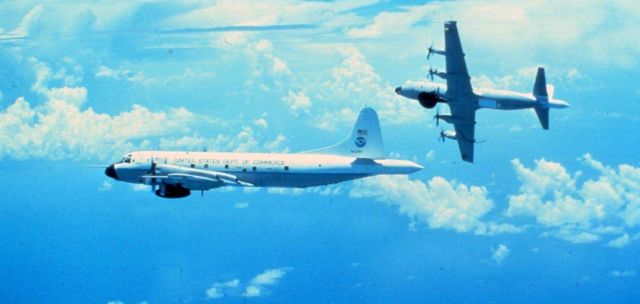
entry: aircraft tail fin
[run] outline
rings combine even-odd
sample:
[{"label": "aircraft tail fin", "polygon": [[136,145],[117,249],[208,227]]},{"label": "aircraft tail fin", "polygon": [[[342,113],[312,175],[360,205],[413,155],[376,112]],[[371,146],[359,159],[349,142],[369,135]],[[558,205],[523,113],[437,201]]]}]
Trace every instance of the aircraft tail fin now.
[{"label": "aircraft tail fin", "polygon": [[385,158],[384,146],[377,114],[375,110],[368,107],[362,109],[354,126],[350,136],[337,144],[331,146],[310,151],[302,152],[312,154],[328,154],[346,156],[351,156],[359,158],[380,159]]},{"label": "aircraft tail fin", "polygon": [[547,84],[546,87],[548,95],[548,99],[553,99],[555,88],[553,85]]},{"label": "aircraft tail fin", "polygon": [[545,73],[544,68],[540,67],[538,67],[537,73],[533,89],[533,94],[539,102],[547,100],[548,96]]}]

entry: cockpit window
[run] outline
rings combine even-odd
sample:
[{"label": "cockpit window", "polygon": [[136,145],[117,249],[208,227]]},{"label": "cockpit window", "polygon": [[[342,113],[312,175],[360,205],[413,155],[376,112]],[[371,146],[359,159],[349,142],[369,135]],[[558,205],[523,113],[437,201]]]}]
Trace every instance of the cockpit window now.
[{"label": "cockpit window", "polygon": [[131,163],[131,161],[132,159],[130,154],[129,154],[125,156],[118,162],[123,163]]}]

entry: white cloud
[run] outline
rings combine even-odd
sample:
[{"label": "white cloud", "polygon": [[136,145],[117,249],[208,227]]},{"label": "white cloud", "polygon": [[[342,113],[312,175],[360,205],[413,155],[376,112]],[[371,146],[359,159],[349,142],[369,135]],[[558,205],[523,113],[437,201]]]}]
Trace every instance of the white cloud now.
[{"label": "white cloud", "polygon": [[[610,2],[599,2],[589,6],[578,0],[557,2],[547,1],[520,2],[508,1],[482,1],[464,2],[454,1],[422,4],[413,6],[404,5],[391,11],[381,11],[374,17],[367,20],[368,24],[362,27],[348,26],[347,35],[356,38],[385,38],[380,40],[387,44],[397,36],[404,41],[413,41],[427,36],[432,42],[435,36],[436,42],[442,39],[442,20],[450,20],[452,15],[458,22],[463,45],[467,49],[481,46],[495,57],[515,65],[522,62],[534,62],[542,57],[552,61],[563,57],[563,63],[570,59],[572,64],[580,66],[585,63],[606,66],[612,65],[625,68],[632,68],[638,64],[640,39],[634,32],[640,25],[640,21],[637,17],[637,4],[634,0]],[[611,55],[610,45],[616,45],[616,56]],[[581,49],[580,55],[575,54],[575,49]],[[426,43],[430,41],[417,40]]]},{"label": "white cloud", "polygon": [[625,271],[618,270],[614,270],[609,274],[613,277],[629,277],[637,275],[635,270],[623,270]]},{"label": "white cloud", "polygon": [[208,299],[216,299],[221,298],[225,296],[225,292],[232,290],[238,287],[240,283],[240,279],[234,279],[232,280],[220,283],[214,283],[210,288],[205,291],[205,293]]},{"label": "white cloud", "polygon": [[501,265],[506,258],[510,255],[510,250],[507,246],[503,244],[499,244],[497,248],[493,249],[492,247],[492,254],[491,258],[497,265]]},{"label": "white cloud", "polygon": [[251,284],[258,285],[272,285],[274,284],[287,273],[288,269],[286,268],[277,268],[275,269],[268,269],[254,277],[251,281]]},{"label": "white cloud", "polygon": [[287,272],[291,270],[290,268],[277,268],[275,269],[269,269],[257,275],[251,280],[249,285],[245,287],[245,291],[242,296],[249,297],[257,297],[265,295],[270,292],[264,287],[276,284],[281,278],[285,276]]},{"label": "white cloud", "polygon": [[128,70],[124,71],[118,71],[104,65],[100,65],[97,70],[95,74],[96,79],[97,78],[108,78],[119,79],[123,77],[129,77],[130,72]]},{"label": "white cloud", "polygon": [[243,294],[244,297],[258,297],[264,294],[260,287],[254,285],[250,285],[245,288],[245,292]]},{"label": "white cloud", "polygon": [[30,9],[29,11],[22,19],[20,23],[17,28],[12,31],[13,34],[20,36],[26,36],[33,32],[34,28],[36,25],[42,14],[44,7],[43,5],[37,5]]},{"label": "white cloud", "polygon": [[[49,99],[44,105],[33,108],[23,97],[19,98],[0,113],[0,144],[3,148],[0,152],[0,158],[8,157],[17,159],[36,158],[63,159],[67,158],[86,159],[108,159],[132,149],[135,145],[133,140],[166,134],[187,132],[194,121],[196,116],[184,108],[172,109],[168,112],[153,112],[142,106],[133,104],[131,110],[113,116],[94,112],[92,108],[82,110],[79,105],[86,94],[84,90],[52,90],[56,95],[56,99]],[[137,145],[144,146],[144,141]]]},{"label": "white cloud", "polygon": [[320,1],[310,2],[301,2],[293,0],[283,0],[272,2],[259,2],[244,0],[236,1],[220,1],[213,4],[206,4],[169,19],[165,23],[170,27],[210,27],[236,25],[314,24],[320,24],[323,28],[339,26],[352,20],[345,21],[345,15],[351,16],[350,11],[358,7],[363,7],[376,2],[378,0],[325,2]]},{"label": "white cloud", "polygon": [[47,94],[49,99],[53,101],[57,100],[66,102],[74,105],[80,107],[86,100],[87,96],[87,92],[86,88],[82,87],[76,87],[72,88],[68,87],[62,87],[58,88],[53,88],[49,90]]},{"label": "white cloud", "polygon": [[356,115],[365,105],[374,107],[378,113],[381,120],[386,124],[401,124],[420,121],[424,118],[422,111],[416,111],[416,104],[408,101],[404,98],[394,93],[394,88],[391,84],[383,82],[381,78],[367,61],[364,55],[353,45],[331,45],[327,47],[327,52],[339,55],[343,58],[342,62],[337,66],[331,69],[331,80],[305,81],[302,91],[308,96],[314,96],[314,113],[321,113],[316,120],[315,124],[318,128],[332,130],[338,125],[346,123],[352,123]]},{"label": "white cloud", "polygon": [[420,21],[424,20],[427,15],[434,12],[438,9],[438,6],[433,4],[426,4],[428,5],[416,6],[407,6],[403,8],[403,11],[397,12],[382,12],[375,16],[372,23],[360,28],[351,28],[347,31],[347,35],[354,38],[373,38],[380,37],[384,35],[390,35],[402,33],[406,33],[414,25]]},{"label": "white cloud", "polygon": [[218,289],[220,288],[212,287],[206,290],[206,294],[207,298],[212,299],[222,298],[225,295]]},{"label": "white cloud", "polygon": [[[279,75],[284,75],[289,76],[293,73],[289,69],[287,64],[283,59],[279,58],[274,55],[274,49],[273,45],[270,41],[265,39],[261,39],[253,45],[256,52],[261,55],[262,60],[266,61],[266,71],[268,71],[270,75],[278,76]],[[255,73],[262,74],[258,69]]]},{"label": "white cloud", "polygon": [[255,120],[254,119],[254,124],[259,127],[266,128],[264,129],[268,128],[268,123],[266,119],[264,118],[259,118]]},{"label": "white cloud", "polygon": [[245,202],[239,202],[234,205],[235,207],[236,208],[240,209],[244,209],[248,207],[249,205],[249,203]]},{"label": "white cloud", "polygon": [[482,222],[481,218],[493,208],[493,203],[484,187],[470,186],[450,182],[441,177],[435,177],[426,183],[418,180],[412,180],[403,175],[393,176],[388,175],[372,177],[354,181],[354,185],[348,195],[355,198],[372,198],[399,208],[400,213],[427,223],[429,227],[435,229],[439,228],[452,229],[459,232],[472,232],[483,235],[491,235],[501,233],[519,233],[522,229],[509,225]]},{"label": "white cloud", "polygon": [[293,269],[289,267],[285,267],[281,268],[268,269],[252,278],[248,283],[242,284],[239,278],[223,282],[219,282],[213,283],[211,287],[204,291],[208,299],[218,299],[227,296],[258,297],[269,295],[272,292],[266,287],[276,285],[286,274]]},{"label": "white cloud", "polygon": [[300,112],[304,112],[308,113],[312,105],[311,99],[302,92],[296,93],[292,91],[289,91],[287,96],[282,98],[284,102],[288,105],[290,109],[294,114],[298,114]]},{"label": "white cloud", "polygon": [[108,191],[112,190],[113,186],[113,185],[110,181],[106,180],[105,180],[98,189],[98,191]]},{"label": "white cloud", "polygon": [[510,234],[515,234],[524,232],[528,226],[516,226],[512,224],[506,223],[501,223],[489,222],[485,223],[483,222],[478,224],[478,225],[474,231],[475,234],[479,235],[483,235],[490,236],[509,233]]},{"label": "white cloud", "polygon": [[631,243],[631,239],[629,235],[626,233],[621,236],[617,238],[610,241],[609,241],[608,245],[609,247],[620,248],[624,247],[630,244]]},{"label": "white cloud", "polygon": [[177,138],[171,137],[161,138],[159,144],[160,148],[166,150],[179,149],[200,150],[226,152],[284,152],[288,151],[288,147],[284,146],[287,137],[279,133],[274,139],[266,139],[261,133],[257,132],[251,127],[245,126],[235,135],[220,134],[214,138],[208,138],[204,137],[187,135]]},{"label": "white cloud", "polygon": [[566,241],[576,244],[590,243],[595,242],[600,240],[600,236],[593,232],[587,231],[583,228],[577,227],[573,225],[569,225],[556,230],[548,231],[543,233],[542,236],[553,236]]},{"label": "white cloud", "polygon": [[472,77],[471,81],[474,88],[517,90],[529,90],[534,82],[538,67],[536,64],[535,66],[523,67],[516,70],[515,73],[504,76],[492,77],[485,75],[481,75]]},{"label": "white cloud", "polygon": [[536,160],[534,169],[527,168],[517,159],[512,161],[517,177],[522,183],[518,194],[509,196],[509,206],[505,213],[508,217],[523,216],[532,216],[543,226],[559,228],[546,233],[575,243],[593,242],[600,240],[602,234],[621,233],[620,237],[609,242],[608,245],[614,247],[623,247],[632,240],[623,229],[634,229],[640,222],[640,169],[626,164],[619,165],[617,170],[606,166],[592,158],[589,153],[580,158],[584,164],[597,171],[598,175],[579,184],[580,171],[571,176],[561,164],[544,160]]},{"label": "white cloud", "polygon": [[426,161],[430,162],[434,160],[436,156],[436,153],[432,148],[425,156]]}]

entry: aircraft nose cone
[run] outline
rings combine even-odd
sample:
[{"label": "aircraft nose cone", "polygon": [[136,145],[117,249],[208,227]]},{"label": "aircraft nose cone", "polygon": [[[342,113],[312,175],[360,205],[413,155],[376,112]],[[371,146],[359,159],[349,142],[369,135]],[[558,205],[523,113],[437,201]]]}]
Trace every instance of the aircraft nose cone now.
[{"label": "aircraft nose cone", "polygon": [[114,179],[117,179],[117,174],[114,166],[113,164],[109,166],[105,169],[105,175]]},{"label": "aircraft nose cone", "polygon": [[400,86],[395,88],[395,92],[396,94],[400,94],[400,93],[402,89]]}]

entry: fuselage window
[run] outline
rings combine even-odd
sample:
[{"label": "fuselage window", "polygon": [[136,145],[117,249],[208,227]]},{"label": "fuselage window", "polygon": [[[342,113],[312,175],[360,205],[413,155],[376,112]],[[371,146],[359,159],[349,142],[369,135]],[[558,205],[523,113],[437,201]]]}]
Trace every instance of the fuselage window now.
[{"label": "fuselage window", "polygon": [[242,172],[247,172],[247,170],[248,169],[244,168],[243,167]]},{"label": "fuselage window", "polygon": [[285,166],[284,169],[286,171],[290,170],[289,169],[289,166]]},{"label": "fuselage window", "polygon": [[190,164],[191,169],[192,168],[195,168],[195,164]]},{"label": "fuselage window", "polygon": [[204,168],[208,168],[208,164],[206,164],[205,163]]},{"label": "fuselage window", "polygon": [[254,166],[253,168],[252,166],[252,170],[255,171],[258,169]]},{"label": "fuselage window", "polygon": [[227,169],[229,168],[229,165],[227,164],[225,164],[224,168]]}]

